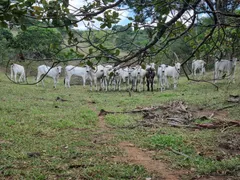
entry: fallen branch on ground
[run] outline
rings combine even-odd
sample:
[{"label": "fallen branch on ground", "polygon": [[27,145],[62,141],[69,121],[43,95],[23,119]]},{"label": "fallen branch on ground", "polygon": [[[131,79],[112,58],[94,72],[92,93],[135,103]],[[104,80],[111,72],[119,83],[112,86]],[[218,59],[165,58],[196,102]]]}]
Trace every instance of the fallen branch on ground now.
[{"label": "fallen branch on ground", "polygon": [[223,124],[231,126],[231,125],[235,125],[240,127],[240,121],[218,121],[221,122]]},{"label": "fallen branch on ground", "polygon": [[214,129],[218,128],[218,126],[211,123],[203,124],[199,124],[195,123],[194,125],[201,128]]},{"label": "fallen branch on ground", "polygon": [[177,118],[171,117],[173,118],[166,118],[167,120],[174,121],[179,123],[183,123],[185,120],[181,118]]},{"label": "fallen branch on ground", "polygon": [[181,152],[175,150],[171,148],[166,148],[169,150],[178,155],[181,155],[185,157],[184,160],[189,158],[191,157]]},{"label": "fallen branch on ground", "polygon": [[[205,115],[199,117],[195,117],[193,112],[193,114],[192,115],[192,111],[184,102],[180,101],[175,101],[173,102],[172,102],[167,105],[163,105],[147,107],[136,107],[135,109],[128,111],[107,111],[103,109],[99,112],[99,116],[104,116],[108,114],[113,114],[136,113],[142,113],[143,117],[143,119],[136,122],[136,124],[126,125],[128,126],[118,127],[121,128],[127,128],[131,129],[139,127],[149,127],[158,128],[162,126],[163,125],[167,125],[178,128],[204,129],[209,129],[224,128],[232,126],[236,127],[240,127],[240,121],[213,121],[212,117],[214,116],[214,111],[209,117]],[[210,120],[210,122],[206,123],[195,123],[194,124],[195,120],[199,120],[199,119],[203,121],[206,120]],[[157,111],[155,110],[160,110],[161,111]],[[228,107],[223,107],[226,108]]]},{"label": "fallen branch on ground", "polygon": [[237,105],[235,104],[230,104],[232,105],[225,106],[217,109],[217,111],[223,110],[229,108],[231,108]]},{"label": "fallen branch on ground", "polygon": [[103,109],[101,109],[99,115],[97,116],[100,116],[108,114],[111,114],[124,113],[122,114],[127,113],[139,113],[144,112],[153,111],[157,110],[161,108],[167,108],[164,106],[157,106],[155,107],[145,108],[132,110],[130,111],[116,111],[118,112],[114,111],[107,111]]},{"label": "fallen branch on ground", "polygon": [[229,126],[233,126],[233,125],[237,127],[240,127],[240,122],[238,121],[220,121],[216,122],[203,124],[199,124],[195,123],[194,125],[202,128],[213,129],[224,127],[225,127],[225,128]]},{"label": "fallen branch on ground", "polygon": [[190,125],[185,125],[173,123],[166,123],[172,127],[183,128],[190,128],[197,129],[201,129],[201,127]]},{"label": "fallen branch on ground", "polygon": [[217,121],[219,122],[207,123],[202,124],[196,123],[195,123],[192,125],[185,125],[173,123],[169,123],[167,124],[173,127],[184,128],[203,129],[213,129],[225,127],[225,128],[231,126],[240,127],[240,122],[238,121]]}]

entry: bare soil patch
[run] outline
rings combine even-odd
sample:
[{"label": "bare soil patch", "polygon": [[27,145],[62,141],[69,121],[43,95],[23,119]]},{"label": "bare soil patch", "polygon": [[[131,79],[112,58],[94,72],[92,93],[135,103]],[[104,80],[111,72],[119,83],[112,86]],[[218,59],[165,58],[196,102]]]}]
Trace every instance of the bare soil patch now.
[{"label": "bare soil patch", "polygon": [[[106,124],[104,120],[104,116],[100,113],[98,115],[98,122],[97,126],[99,127],[101,131],[109,129],[106,125]],[[88,107],[92,110],[96,112],[97,111],[95,106],[93,106],[97,103],[95,101],[89,100],[86,102],[88,103]]]},{"label": "bare soil patch", "polygon": [[98,127],[105,130],[109,128],[107,127],[106,124],[104,120],[104,116],[100,115],[98,116],[99,118]]},{"label": "bare soil patch", "polygon": [[147,171],[154,174],[154,176],[150,178],[153,179],[159,179],[176,180],[180,179],[180,177],[183,173],[183,172],[175,170],[169,169],[167,165],[159,160],[153,160],[151,157],[151,152],[145,151],[142,150],[136,147],[135,146],[135,145],[128,142],[122,142],[117,146],[125,152],[123,156],[119,157],[121,156],[114,157],[113,160],[117,162],[124,162],[130,164],[135,164],[144,166]]}]

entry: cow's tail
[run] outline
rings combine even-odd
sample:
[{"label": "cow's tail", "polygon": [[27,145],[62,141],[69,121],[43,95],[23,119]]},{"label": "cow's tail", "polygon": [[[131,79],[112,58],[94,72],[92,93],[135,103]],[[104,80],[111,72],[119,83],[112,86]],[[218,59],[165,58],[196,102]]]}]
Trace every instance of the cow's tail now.
[{"label": "cow's tail", "polygon": [[23,81],[25,82],[26,81],[26,77],[25,68],[23,71]]},{"label": "cow's tail", "polygon": [[214,66],[214,82],[215,84],[218,78],[218,65],[219,61],[215,61]]},{"label": "cow's tail", "polygon": [[191,75],[194,75],[194,61],[196,60],[193,60],[192,63],[191,72],[192,70]]},{"label": "cow's tail", "polygon": [[65,84],[67,75],[68,75],[67,72],[68,71],[69,71],[73,69],[73,68],[69,70],[67,70],[65,67],[65,73],[63,74],[65,74],[63,82],[65,86]]}]

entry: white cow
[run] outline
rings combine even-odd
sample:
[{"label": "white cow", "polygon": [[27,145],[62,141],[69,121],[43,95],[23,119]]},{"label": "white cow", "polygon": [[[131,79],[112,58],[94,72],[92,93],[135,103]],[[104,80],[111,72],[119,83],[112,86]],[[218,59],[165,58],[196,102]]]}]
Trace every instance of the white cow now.
[{"label": "white cow", "polygon": [[26,81],[25,72],[25,71],[24,67],[18,64],[13,64],[10,66],[11,74],[11,80],[13,80],[13,75],[14,77],[14,81],[17,82],[17,77],[18,73],[20,75],[19,78],[18,82],[21,82]]},{"label": "white cow", "polygon": [[120,89],[122,79],[121,74],[122,68],[115,70],[113,72],[112,82],[114,86],[114,92],[117,88],[120,92],[121,87]]},{"label": "white cow", "polygon": [[110,75],[109,81],[109,85],[111,85],[115,91],[116,90],[117,82],[120,86],[119,81],[120,83],[119,79],[120,75],[121,77],[120,72],[122,69],[120,66],[121,65],[118,65],[113,67],[108,71],[109,77]]},{"label": "white cow", "polygon": [[[139,65],[135,66],[137,67],[133,67],[129,68],[129,80],[132,84],[132,85],[131,89],[133,90],[135,86],[135,90],[137,91],[138,89],[138,85],[139,83],[141,87],[142,86],[144,92],[145,87],[144,89],[144,86],[146,74],[146,70],[141,68],[141,66]],[[129,82],[128,84],[130,84]],[[139,90],[140,92],[140,89]]]},{"label": "white cow", "polygon": [[233,58],[232,60],[224,60],[216,61],[215,64],[214,78],[214,82],[216,82],[216,80],[221,79],[220,75],[223,76],[224,74],[228,76],[230,82],[231,81],[235,82],[235,69],[237,61],[237,58]]},{"label": "white cow", "polygon": [[126,83],[128,86],[129,72],[129,67],[124,67],[126,68],[121,69],[123,68],[119,69],[120,70],[119,74],[120,72],[121,80],[124,82],[122,83]]},{"label": "white cow", "polygon": [[133,90],[134,82],[135,84],[134,80],[135,76],[137,77],[136,74],[137,76],[136,72],[133,72],[136,70],[137,66],[135,67],[129,67],[128,70],[128,78],[129,76],[128,80],[127,85],[128,83],[128,89],[129,91],[130,82],[132,85],[131,90]]},{"label": "white cow", "polygon": [[85,88],[86,80],[89,76],[88,72],[87,71],[87,66],[82,67],[72,66],[74,65],[69,65],[65,67],[65,87],[69,87],[70,89],[70,83],[72,75],[73,75],[77,76],[82,77],[83,81],[83,85]]},{"label": "white cow", "polygon": [[180,75],[180,71],[181,65],[180,63],[175,63],[175,66],[167,66],[165,70],[165,78],[166,78],[165,80],[167,88],[169,88],[169,85],[167,77],[172,77],[174,85],[174,89],[178,88],[177,87],[178,80]]},{"label": "white cow", "polygon": [[[109,87],[105,87],[106,83],[105,81],[108,75],[108,71],[110,68],[110,66],[104,67],[103,65],[99,65],[95,68],[94,69],[88,66],[87,68],[87,72],[89,76],[91,83],[93,80],[95,87],[96,91],[98,90],[97,86],[98,82],[99,79],[100,85],[100,90],[105,88],[105,89]],[[92,85],[92,83],[89,84]],[[92,90],[92,87],[91,88]]]},{"label": "white cow", "polygon": [[199,74],[202,75],[205,73],[205,66],[206,62],[202,60],[193,60],[192,63],[192,73],[195,77],[197,75],[197,71],[199,71]]},{"label": "white cow", "polygon": [[158,88],[161,89],[161,93],[164,89],[165,91],[166,81],[166,75],[165,71],[168,66],[169,65],[162,64],[160,65],[159,65],[157,73],[158,83]]},{"label": "white cow", "polygon": [[[62,68],[61,66],[57,66],[52,68],[48,66],[44,65],[42,65],[38,66],[37,80],[36,78],[37,86],[40,79],[43,75],[46,76],[52,77],[54,81],[54,86],[56,89],[56,85],[59,77],[61,73]],[[44,83],[42,78],[42,84],[44,87]]]},{"label": "white cow", "polygon": [[112,65],[105,65],[103,69],[103,75],[102,79],[103,87],[105,90],[106,91],[110,90],[109,89],[109,85],[110,85],[112,84],[114,72],[113,73],[114,69]]},{"label": "white cow", "polygon": [[115,83],[114,90],[116,90],[116,86],[118,86],[118,90],[120,90],[121,84],[122,82],[126,84],[126,89],[129,85],[128,82],[129,84],[128,78],[129,80],[129,68],[127,67],[123,68],[125,69],[121,68],[119,69],[114,72],[114,79]]}]

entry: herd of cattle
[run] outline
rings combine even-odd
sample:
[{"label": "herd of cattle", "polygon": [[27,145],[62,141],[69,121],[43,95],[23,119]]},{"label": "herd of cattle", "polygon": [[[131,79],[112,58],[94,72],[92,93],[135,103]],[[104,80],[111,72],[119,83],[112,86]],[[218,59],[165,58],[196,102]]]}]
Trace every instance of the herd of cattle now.
[{"label": "herd of cattle", "polygon": [[[151,63],[144,69],[139,65],[132,67],[125,67],[123,68],[119,66],[105,65],[99,65],[94,68],[87,65],[80,67],[71,65],[65,66],[65,76],[64,81],[65,87],[70,87],[70,83],[72,75],[81,77],[83,81],[83,87],[86,83],[86,79],[90,81],[90,90],[92,90],[92,84],[94,84],[96,90],[103,90],[107,91],[111,89],[117,90],[121,90],[122,83],[126,83],[126,89],[131,90],[139,91],[144,90],[145,84],[146,79],[147,89],[153,91],[153,86],[155,75],[157,78],[157,88],[162,91],[169,87],[168,79],[170,76],[173,80],[173,86],[176,90],[180,75],[181,63],[175,63],[175,66],[171,66],[163,64],[159,65],[156,70],[155,63]],[[214,78],[214,82],[224,76],[229,76],[231,81],[234,81],[235,69],[237,61],[237,58],[234,58],[230,60],[221,60],[215,62]],[[62,72],[62,66],[51,67],[44,65],[38,66],[38,71],[36,80],[37,84],[40,80],[44,87],[44,77],[47,76],[52,77],[54,82],[54,86],[56,89],[57,82],[59,77]],[[11,64],[11,79],[18,82],[26,81],[26,79],[24,67],[18,64]],[[198,75],[203,75],[205,72],[205,66],[206,62],[202,60],[192,60],[192,74],[195,78]],[[19,74],[19,80],[16,79]]]}]

